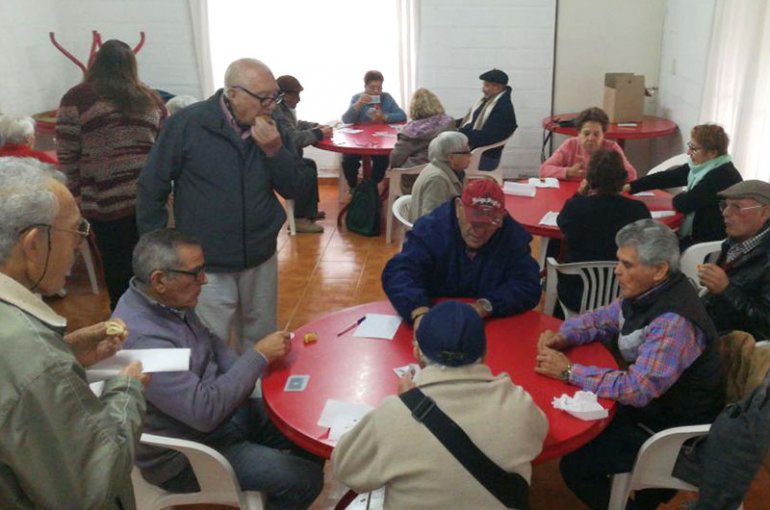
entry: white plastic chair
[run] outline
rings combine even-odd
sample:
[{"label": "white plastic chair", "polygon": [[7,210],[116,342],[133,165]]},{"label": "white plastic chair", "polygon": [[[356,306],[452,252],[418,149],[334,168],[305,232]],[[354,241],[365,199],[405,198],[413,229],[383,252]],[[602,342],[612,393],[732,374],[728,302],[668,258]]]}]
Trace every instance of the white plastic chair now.
[{"label": "white plastic chair", "polygon": [[394,212],[393,205],[398,198],[402,195],[401,188],[401,177],[404,175],[418,175],[428,164],[424,164],[413,167],[403,168],[392,168],[388,171],[389,185],[387,207],[386,212],[387,216],[386,223],[386,243],[392,243],[392,235]]},{"label": "white plastic chair", "polygon": [[465,179],[482,178],[494,178],[502,187],[504,178],[502,164],[498,165],[496,169],[489,171],[483,171],[479,170],[479,166],[482,154],[491,149],[504,146],[510,139],[513,135],[499,142],[485,146],[478,147],[472,150],[469,166],[465,171]]},{"label": "white plastic chair", "polygon": [[[648,171],[646,175],[650,175],[656,173],[670,169],[670,168],[682,165],[689,162],[689,156],[685,153],[676,155],[660,163]],[[685,190],[684,185],[679,187],[669,188],[665,190],[672,194],[677,194]]]},{"label": "white plastic chair", "polygon": [[241,490],[235,474],[230,464],[219,452],[205,445],[191,441],[160,436],[143,433],[140,442],[150,445],[179,451],[187,457],[198,481],[201,491],[193,493],[174,493],[168,492],[146,481],[135,466],[132,472],[132,478],[138,510],[159,510],[176,505],[217,504],[234,506],[246,510],[262,510],[264,506],[263,494],[259,492]]},{"label": "white plastic chair", "polygon": [[405,195],[398,198],[394,203],[392,207],[392,213],[401,224],[405,226],[407,230],[411,229],[414,225],[409,221],[410,215],[410,207],[412,196],[410,195]]},{"label": "white plastic chair", "polygon": [[700,294],[707,292],[706,288],[700,285],[697,270],[697,266],[703,263],[709,255],[720,252],[723,241],[710,241],[692,245],[683,252],[680,259],[680,268],[682,272],[692,283]]},{"label": "white plastic chair", "polygon": [[671,475],[675,463],[680,450],[684,442],[695,437],[707,435],[710,428],[708,424],[700,425],[677,427],[664,430],[653,435],[640,447],[632,472],[615,474],[612,479],[612,486],[608,510],[624,510],[631,491],[653,488],[666,488],[698,492],[698,488]]},{"label": "white plastic chair", "polygon": [[91,289],[93,294],[99,294],[98,280],[96,274],[93,254],[90,248],[88,240],[84,241],[80,248],[80,252],[83,258],[89,279]]},{"label": "white plastic chair", "polygon": [[[557,300],[563,311],[565,319],[611,303],[619,294],[619,286],[613,270],[618,262],[614,261],[580,262],[563,264],[557,263],[553,257],[548,257],[546,263],[546,283],[545,302],[543,312],[552,316]],[[583,291],[580,309],[576,311],[568,309],[558,298],[557,285],[558,278],[557,273],[580,276],[583,282]]]},{"label": "white plastic chair", "polygon": [[294,215],[294,199],[285,199],[285,206],[289,231],[290,236],[296,236],[296,223]]}]

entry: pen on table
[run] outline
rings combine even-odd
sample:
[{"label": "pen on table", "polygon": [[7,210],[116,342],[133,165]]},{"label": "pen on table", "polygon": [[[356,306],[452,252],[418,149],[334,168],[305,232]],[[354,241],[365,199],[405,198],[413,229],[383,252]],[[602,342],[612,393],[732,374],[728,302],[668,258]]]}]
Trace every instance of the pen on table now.
[{"label": "pen on table", "polygon": [[365,316],[358,319],[354,322],[345,327],[344,329],[337,333],[338,338],[339,337],[348,332],[362,323],[366,318],[366,316]]}]

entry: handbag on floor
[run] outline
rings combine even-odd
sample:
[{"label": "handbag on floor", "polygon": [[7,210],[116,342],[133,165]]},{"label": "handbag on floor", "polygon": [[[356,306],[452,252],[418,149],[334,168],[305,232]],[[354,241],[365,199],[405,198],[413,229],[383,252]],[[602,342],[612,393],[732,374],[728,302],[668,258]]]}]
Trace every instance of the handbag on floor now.
[{"label": "handbag on floor", "polygon": [[358,185],[355,189],[345,218],[346,226],[350,231],[365,236],[378,236],[380,232],[381,203],[378,190],[377,185],[374,181],[366,180]]}]

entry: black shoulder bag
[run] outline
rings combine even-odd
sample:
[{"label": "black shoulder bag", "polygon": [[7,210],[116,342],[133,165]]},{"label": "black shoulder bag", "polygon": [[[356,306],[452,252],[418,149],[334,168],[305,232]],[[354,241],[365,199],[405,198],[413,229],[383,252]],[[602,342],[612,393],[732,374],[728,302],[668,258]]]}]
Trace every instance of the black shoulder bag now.
[{"label": "black shoulder bag", "polygon": [[427,396],[418,388],[414,388],[400,395],[400,399],[409,408],[414,419],[423,424],[465,468],[469,472],[493,495],[508,508],[523,510],[529,510],[529,487],[524,477],[516,473],[506,472],[492,461],[477,447],[460,427],[438,407],[433,399]]}]

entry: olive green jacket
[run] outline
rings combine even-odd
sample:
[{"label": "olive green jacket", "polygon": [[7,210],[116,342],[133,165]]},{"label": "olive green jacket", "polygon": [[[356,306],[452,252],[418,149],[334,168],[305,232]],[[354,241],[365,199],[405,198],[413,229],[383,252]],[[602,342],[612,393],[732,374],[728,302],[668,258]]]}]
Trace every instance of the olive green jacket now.
[{"label": "olive green jacket", "polygon": [[0,272],[0,423],[0,509],[135,509],[130,475],[135,445],[139,436],[145,404],[141,382],[126,376],[118,376],[106,382],[102,395],[97,398],[90,390],[83,367],[78,363],[63,338],[66,322],[40,299],[14,280]]}]

